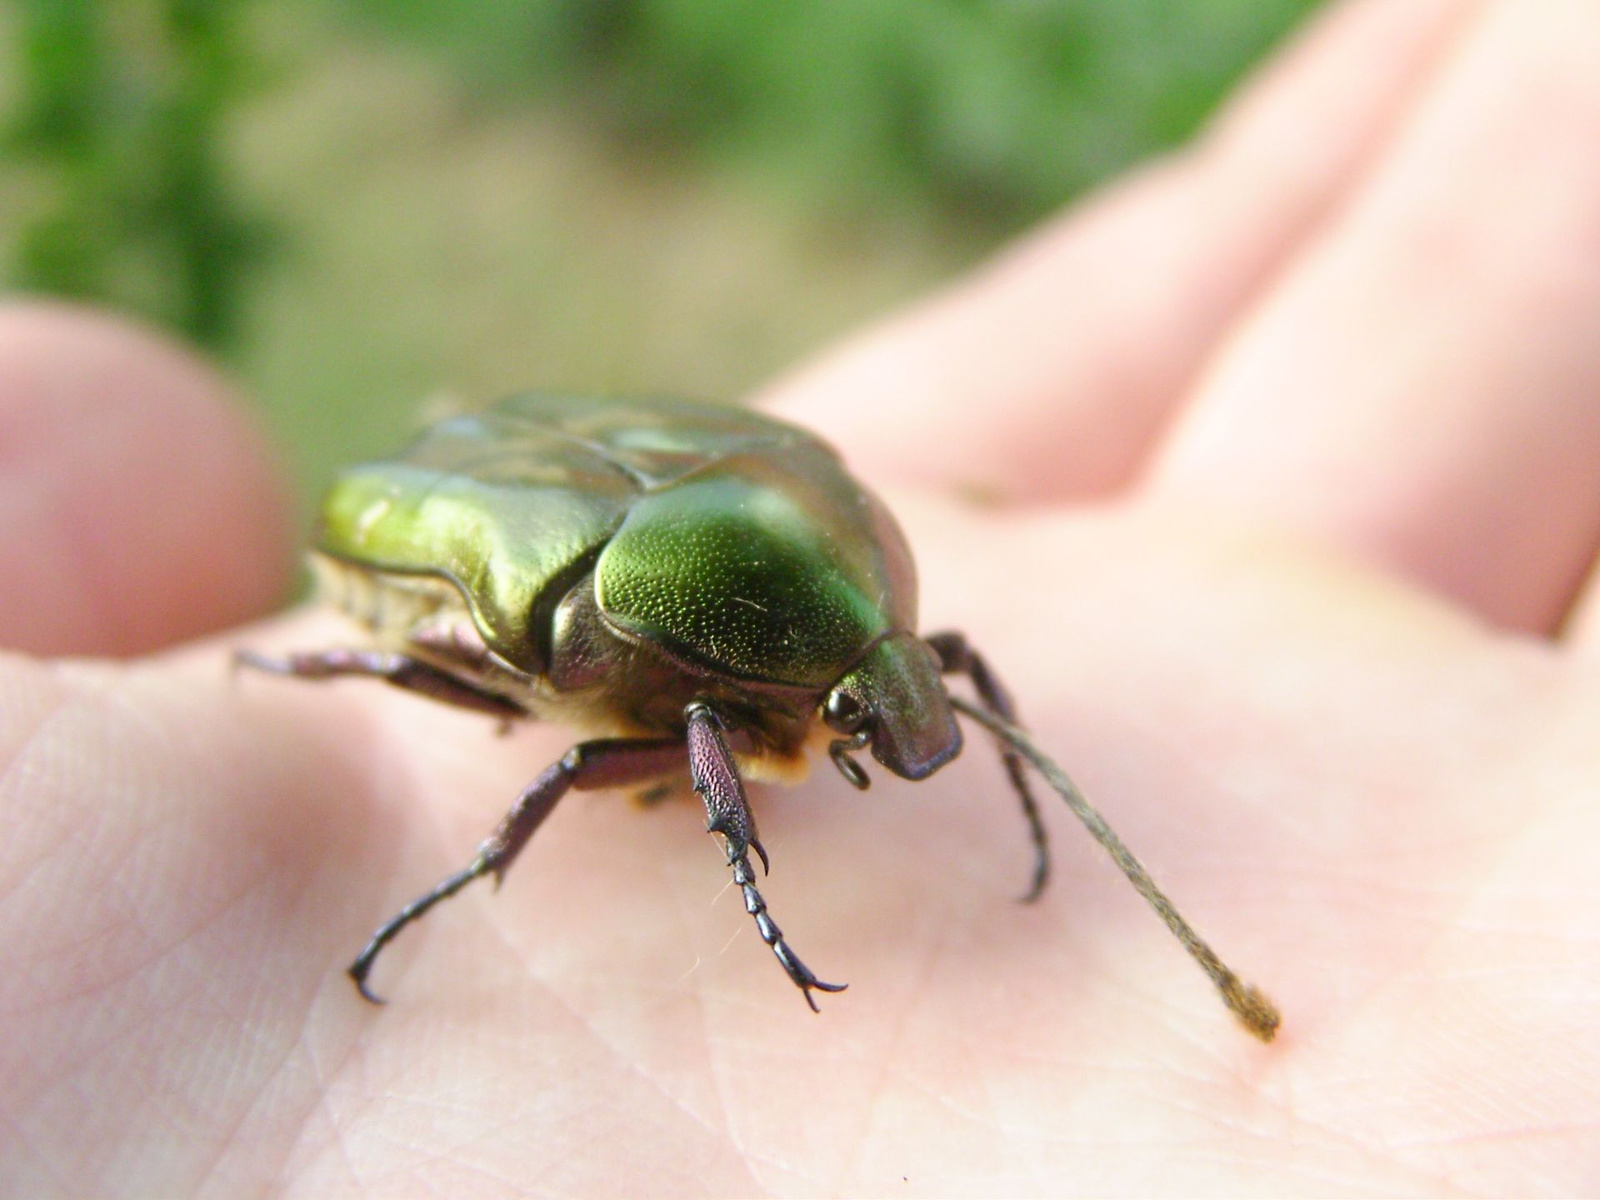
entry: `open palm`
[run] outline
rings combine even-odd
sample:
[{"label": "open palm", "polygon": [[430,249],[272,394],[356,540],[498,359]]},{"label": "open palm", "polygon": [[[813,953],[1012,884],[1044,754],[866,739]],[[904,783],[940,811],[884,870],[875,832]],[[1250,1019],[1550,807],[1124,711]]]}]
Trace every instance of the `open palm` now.
[{"label": "open palm", "polygon": [[[480,885],[409,930],[377,966],[383,1009],[359,1001],[341,971],[377,920],[465,858],[519,788],[569,743],[555,727],[513,730],[360,681],[317,686],[231,673],[231,651],[346,645],[350,629],[314,613],[188,642],[259,607],[283,558],[272,483],[210,377],[175,350],[82,314],[22,309],[0,318],[0,416],[40,518],[0,529],[7,635],[39,653],[168,650],[135,660],[6,657],[0,668],[0,1186],[13,1193],[729,1194],[1143,1192],[1579,1192],[1596,1187],[1600,1060],[1600,748],[1600,621],[1581,591],[1600,544],[1600,180],[1588,149],[1600,135],[1600,31],[1588,6],[1368,4],[1334,12],[1187,155],[1144,173],[965,284],[775,387],[765,402],[822,430],[892,503],[919,554],[926,628],[962,628],[1001,671],[1033,728],[1231,965],[1275,996],[1286,1023],[1271,1047],[1252,1041],[1061,805],[1051,808],[1056,880],[1039,904],[1016,905],[1029,871],[1026,832],[984,737],[930,781],[853,791],[832,773],[755,797],[774,871],[762,890],[801,956],[851,989],[809,1013],[751,928],[696,806],[569,796],[495,895]],[[84,429],[104,460],[83,470]]]}]

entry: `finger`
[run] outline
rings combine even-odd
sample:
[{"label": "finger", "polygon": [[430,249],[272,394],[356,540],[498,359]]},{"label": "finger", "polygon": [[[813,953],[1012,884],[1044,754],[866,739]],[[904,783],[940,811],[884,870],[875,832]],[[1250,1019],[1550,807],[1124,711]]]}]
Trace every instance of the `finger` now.
[{"label": "finger", "polygon": [[216,629],[265,611],[284,596],[288,577],[290,516],[287,495],[261,436],[221,378],[186,351],[142,329],[107,316],[60,305],[22,304],[0,310],[0,644],[36,654],[133,654]]},{"label": "finger", "polygon": [[1591,565],[1590,571],[1560,629],[1563,640],[1587,655],[1600,654],[1600,562]]},{"label": "finger", "polygon": [[1213,369],[1152,473],[1157,489],[1256,507],[1429,584],[1499,624],[1548,630],[1565,610],[1600,537],[1600,404],[1600,154],[1600,6],[1512,2],[1490,9],[1462,41],[1433,89],[1337,225],[1287,276]]},{"label": "finger", "polygon": [[767,391],[761,401],[824,432],[867,476],[961,485],[1000,497],[1037,499],[1101,495],[1127,483],[1212,344],[1284,259],[1328,211],[1384,138],[1414,83],[1469,9],[1451,1],[1403,4],[1370,1],[1336,7],[1262,74],[1200,142],[1023,242],[993,265]]}]

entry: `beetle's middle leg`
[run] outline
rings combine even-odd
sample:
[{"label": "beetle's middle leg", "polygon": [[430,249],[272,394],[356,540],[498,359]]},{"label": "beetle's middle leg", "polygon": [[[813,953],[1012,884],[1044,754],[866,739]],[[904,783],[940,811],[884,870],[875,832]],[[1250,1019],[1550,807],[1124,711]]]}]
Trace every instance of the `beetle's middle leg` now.
[{"label": "beetle's middle leg", "polygon": [[697,700],[687,708],[689,765],[693,786],[705,802],[709,831],[722,838],[735,883],[740,886],[747,912],[753,917],[763,942],[769,946],[814,1013],[819,1011],[811,991],[840,992],[848,985],[821,982],[790,948],[770,915],[756,884],[748,850],[754,849],[767,869],[768,860],[757,834],[754,819],[735,762],[724,738],[720,719],[706,703]]},{"label": "beetle's middle leg", "polygon": [[[962,633],[951,631],[932,635],[924,639],[940,659],[942,673],[965,674],[971,681],[984,707],[1009,722],[1016,723],[1013,703],[1007,691],[990,669],[986,661],[967,641]],[[1001,744],[1001,755],[1010,781],[1019,798],[1029,828],[1034,854],[1034,869],[1029,889],[1022,898],[1024,902],[1032,902],[1041,895],[1049,879],[1050,863],[1047,834],[1036,802],[1027,783],[1024,764],[1020,755],[1007,744]]]},{"label": "beetle's middle leg", "polygon": [[588,790],[616,787],[645,781],[682,767],[686,752],[682,739],[602,739],[577,744],[526,788],[467,866],[444,879],[432,889],[411,902],[377,930],[347,971],[367,1000],[380,1004],[381,1000],[367,988],[366,979],[378,954],[402,929],[476,879],[492,874],[497,886],[522,849],[568,789]]},{"label": "beetle's middle leg", "polygon": [[295,653],[276,658],[246,650],[235,651],[237,664],[273,674],[315,680],[352,676],[377,678],[403,690],[413,692],[446,704],[492,715],[504,721],[526,719],[530,714],[524,707],[509,698],[479,686],[420,659],[402,653],[370,649],[336,648],[322,651]]}]

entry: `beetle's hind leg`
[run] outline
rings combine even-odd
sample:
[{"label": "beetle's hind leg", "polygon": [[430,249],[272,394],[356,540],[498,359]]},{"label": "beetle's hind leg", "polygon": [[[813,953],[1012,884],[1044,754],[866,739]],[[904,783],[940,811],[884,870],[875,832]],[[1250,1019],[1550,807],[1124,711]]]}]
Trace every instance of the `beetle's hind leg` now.
[{"label": "beetle's hind leg", "polygon": [[541,823],[569,789],[586,790],[630,785],[682,768],[686,748],[680,739],[602,739],[578,744],[528,786],[466,867],[450,876],[400,910],[375,932],[348,970],[362,996],[375,1003],[382,1003],[365,982],[379,953],[405,927],[474,880],[492,874],[498,883]]},{"label": "beetle's hind leg", "polygon": [[814,1013],[820,1011],[812,995],[813,990],[840,992],[848,985],[823,982],[795,955],[767,910],[767,906],[756,885],[749,852],[753,847],[766,869],[769,861],[758,837],[752,813],[733,759],[723,736],[720,719],[707,704],[697,701],[687,708],[689,766],[694,789],[701,795],[707,812],[708,830],[722,838],[735,883],[741,888],[746,910],[754,919],[763,942],[769,946]]},{"label": "beetle's hind leg", "polygon": [[450,705],[495,716],[503,722],[529,718],[529,711],[513,700],[468,681],[424,661],[402,653],[372,649],[337,648],[321,651],[289,654],[278,658],[246,650],[235,651],[235,664],[273,674],[311,680],[324,680],[347,676],[378,678],[396,687]]},{"label": "beetle's hind leg", "polygon": [[[1010,723],[1016,721],[1013,703],[1008,693],[980,654],[970,646],[962,633],[952,631],[932,635],[925,639],[940,659],[942,673],[965,674],[971,681],[984,707]],[[1048,838],[1036,801],[1028,785],[1022,757],[1008,744],[1002,743],[1000,749],[1007,774],[1020,802],[1029,829],[1034,855],[1034,866],[1030,887],[1021,899],[1028,903],[1037,900],[1047,884],[1050,873]]]}]

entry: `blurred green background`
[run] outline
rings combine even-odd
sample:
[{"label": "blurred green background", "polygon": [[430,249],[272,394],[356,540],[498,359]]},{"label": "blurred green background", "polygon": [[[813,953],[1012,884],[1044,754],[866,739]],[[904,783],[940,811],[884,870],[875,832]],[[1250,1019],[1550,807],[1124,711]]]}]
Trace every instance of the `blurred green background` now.
[{"label": "blurred green background", "polygon": [[732,398],[842,332],[947,278],[1093,183],[1193,132],[1241,73],[1315,6],[1315,0],[247,0],[0,0],[0,277],[8,288],[92,298],[145,315],[201,342],[243,379],[286,448],[307,497],[340,462],[394,447],[433,401],[475,403],[523,386],[664,390]]}]

